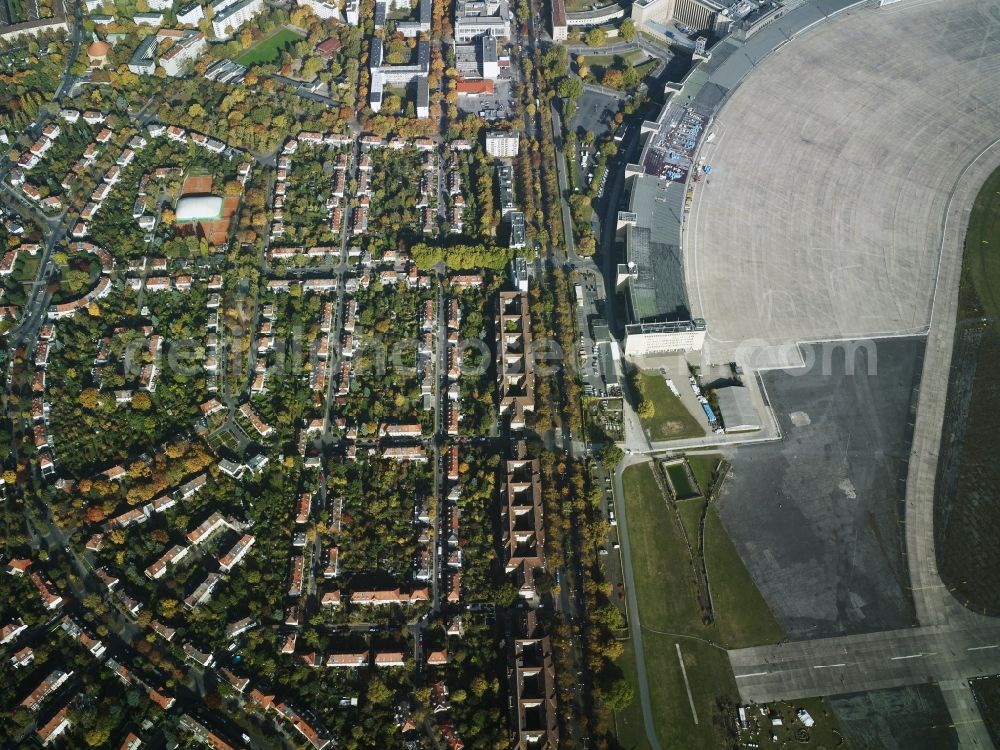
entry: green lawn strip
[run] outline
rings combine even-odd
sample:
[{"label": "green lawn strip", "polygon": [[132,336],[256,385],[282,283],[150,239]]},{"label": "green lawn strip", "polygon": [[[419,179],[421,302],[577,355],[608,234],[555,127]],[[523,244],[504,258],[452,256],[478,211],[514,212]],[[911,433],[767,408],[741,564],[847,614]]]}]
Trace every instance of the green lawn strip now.
[{"label": "green lawn strip", "polygon": [[639,76],[640,80],[653,72],[659,64],[659,60],[649,60],[639,65],[635,66],[635,69]]},{"label": "green lawn strip", "polygon": [[644,396],[653,403],[654,413],[652,418],[642,420],[644,426],[649,432],[653,441],[699,437],[705,436],[705,431],[695,417],[687,410],[682,401],[671,393],[663,377],[657,373],[640,372]]},{"label": "green lawn strip", "polygon": [[[643,638],[647,672],[655,726],[661,745],[665,748],[701,748],[712,750],[721,746],[721,739],[715,728],[714,716],[717,700],[721,695],[737,702],[738,696],[727,653],[723,649],[698,640],[662,634],[644,629]],[[698,721],[696,725],[677,653],[679,643]]]},{"label": "green lawn strip", "polygon": [[[727,655],[720,644],[736,647],[779,641],[783,635],[712,508],[706,519],[706,554],[715,605],[716,623],[708,627],[702,624],[680,529],[659,491],[649,463],[626,468],[623,480],[632,559],[650,694],[658,737],[663,747],[717,748],[721,741],[713,720],[718,698],[725,697],[738,704],[738,693]],[[693,544],[697,543],[697,528],[704,499],[678,501],[678,512]],[[677,655],[676,644],[680,644],[699,724],[694,722]],[[699,457],[697,472],[707,488],[715,457]]]},{"label": "green lawn strip", "polygon": [[996,746],[1000,747],[1000,677],[994,676],[985,676],[969,681],[988,733]]},{"label": "green lawn strip", "polygon": [[779,642],[784,636],[783,632],[742,561],[734,545],[726,533],[713,504],[708,508],[705,533],[705,556],[720,642],[730,647],[745,647]]},{"label": "green lawn strip", "polygon": [[[950,508],[946,517],[939,509],[937,518],[948,523],[940,523],[939,566],[944,582],[972,609],[1000,608],[996,573],[1000,550],[994,530],[1000,521],[1000,466],[996,461],[994,427],[1000,411],[1000,387],[994,374],[1000,364],[1000,168],[983,183],[970,214],[964,251],[954,352],[951,367],[946,422],[951,426],[942,445],[943,456],[938,490]],[[993,325],[983,325],[980,321],[985,316]]]},{"label": "green lawn strip", "polygon": [[705,502],[704,498],[691,498],[693,499],[682,500],[677,502],[678,513],[680,516],[689,540],[692,547],[696,549],[698,545],[698,539],[699,527],[701,515]]},{"label": "green lawn strip", "polygon": [[[636,689],[635,698],[629,706],[622,710],[615,712],[615,722],[617,743],[620,750],[649,750],[649,745],[645,731],[640,698]],[[624,650],[617,663],[623,675],[635,689],[638,684],[635,657],[632,641],[628,640],[624,644]]]},{"label": "green lawn strip", "polygon": [[688,454],[687,459],[700,490],[703,495],[707,496],[710,490],[713,480],[713,475],[721,458],[719,454]]},{"label": "green lawn strip", "polygon": [[235,60],[242,65],[251,65],[272,62],[277,59],[286,45],[304,38],[290,29],[281,28],[269,37],[260,41]]},{"label": "green lawn strip", "polygon": [[641,621],[649,627],[705,637],[706,629],[702,626],[686,552],[680,532],[672,515],[662,498],[649,463],[626,468],[623,479],[632,562]]},{"label": "green lawn strip", "polygon": [[1000,316],[1000,170],[996,170],[988,179],[979,193],[969,219],[963,261],[963,272],[960,296],[959,320],[980,315],[991,316]]},{"label": "green lawn strip", "polygon": [[613,64],[617,56],[614,55],[591,54],[593,55],[584,55],[585,63],[589,68],[596,65],[601,66],[605,66]]},{"label": "green lawn strip", "polygon": [[[737,698],[726,652],[697,639],[715,639],[715,628],[702,625],[681,532],[661,496],[649,464],[628,467],[624,475],[625,501],[640,619],[642,624],[646,667],[658,738],[664,747],[715,748],[720,743],[712,719],[716,696],[722,693]],[[694,724],[676,651],[676,643],[681,643],[699,721]],[[687,634],[695,638],[687,638],[663,633]]]}]

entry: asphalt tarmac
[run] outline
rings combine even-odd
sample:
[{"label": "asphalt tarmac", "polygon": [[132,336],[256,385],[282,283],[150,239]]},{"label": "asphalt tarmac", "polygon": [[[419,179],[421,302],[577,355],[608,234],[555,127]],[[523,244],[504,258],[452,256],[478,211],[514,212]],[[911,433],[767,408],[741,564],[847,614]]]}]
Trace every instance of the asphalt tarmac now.
[{"label": "asphalt tarmac", "polygon": [[922,360],[923,338],[907,338],[844,344],[814,344],[804,348],[805,359],[815,361],[811,369],[767,371],[761,375],[784,437],[780,442],[739,447],[732,458],[733,469],[720,496],[720,517],[768,603],[791,640],[897,629],[915,624],[902,545],[904,492],[912,417]]}]

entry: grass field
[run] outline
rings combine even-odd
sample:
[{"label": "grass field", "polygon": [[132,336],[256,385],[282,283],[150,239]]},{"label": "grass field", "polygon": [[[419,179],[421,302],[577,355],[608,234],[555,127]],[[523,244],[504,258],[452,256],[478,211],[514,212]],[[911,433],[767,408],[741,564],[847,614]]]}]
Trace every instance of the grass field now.
[{"label": "grass field", "polygon": [[779,642],[784,634],[757,588],[726,532],[713,504],[707,509],[705,532],[705,555],[720,641],[730,647],[743,647]]},{"label": "grass field", "polygon": [[969,681],[990,737],[996,746],[1000,748],[1000,677],[996,676],[982,677]]},{"label": "grass field", "polygon": [[653,73],[659,65],[659,61],[655,59],[651,59],[647,61],[635,66],[637,72],[639,76],[640,80]]},{"label": "grass field", "polygon": [[270,63],[278,59],[281,52],[289,45],[302,39],[301,35],[287,28],[281,28],[275,33],[259,42],[235,60],[238,64],[247,66]]},{"label": "grass field", "polygon": [[963,258],[963,266],[958,315],[959,319],[981,316],[1000,316],[1000,169],[990,176],[977,197],[969,221]]},{"label": "grass field", "polygon": [[18,256],[12,274],[0,280],[0,287],[4,292],[4,305],[23,306],[26,301],[28,292],[38,273],[40,256],[32,256],[25,252],[21,252]]},{"label": "grass field", "polygon": [[[624,55],[594,54],[584,54],[585,63],[588,67],[599,66],[603,67],[614,64],[619,58],[623,59],[625,62],[634,66],[648,62],[648,55],[641,50],[635,50]],[[575,62],[576,56],[573,57]]]},{"label": "grass field", "polygon": [[[717,700],[739,701],[725,648],[779,641],[783,634],[759,593],[711,507],[706,523],[706,557],[715,601],[716,623],[703,625],[685,546],[676,521],[662,497],[649,464],[628,467],[623,477],[632,562],[652,700],[659,740],[664,747],[719,748],[724,740],[714,720]],[[685,528],[697,539],[697,524],[703,500],[687,500],[678,504]],[[697,725],[692,715],[677,654],[680,645],[698,717]]]},{"label": "grass field", "polygon": [[1000,539],[995,532],[1000,522],[1000,465],[996,460],[996,422],[1000,414],[1000,384],[994,376],[1000,364],[1000,169],[992,174],[979,193],[970,216],[964,252],[954,350],[952,359],[945,422],[949,427],[942,436],[936,504],[939,568],[943,579],[968,606],[981,612],[1000,613]]},{"label": "grass field", "polygon": [[695,454],[686,456],[688,461],[702,494],[706,496],[709,494],[713,479],[713,475],[717,468],[721,459],[720,454]]},{"label": "grass field", "polygon": [[677,502],[678,514],[688,536],[690,542],[693,547],[697,547],[700,520],[706,501],[702,498],[690,498],[692,499],[682,500]]},{"label": "grass field", "polygon": [[[631,704],[625,709],[615,713],[615,719],[616,737],[620,750],[649,750],[649,745],[644,729],[641,704],[637,693],[635,698]],[[633,687],[638,684],[636,671],[634,651],[631,640],[624,642],[624,652],[617,662],[624,676]]]},{"label": "grass field", "polygon": [[643,398],[650,400],[654,408],[653,417],[641,420],[652,441],[657,441],[686,438],[701,437],[705,435],[705,431],[696,419],[686,408],[680,399],[671,393],[663,377],[657,373],[640,372],[639,376]]}]

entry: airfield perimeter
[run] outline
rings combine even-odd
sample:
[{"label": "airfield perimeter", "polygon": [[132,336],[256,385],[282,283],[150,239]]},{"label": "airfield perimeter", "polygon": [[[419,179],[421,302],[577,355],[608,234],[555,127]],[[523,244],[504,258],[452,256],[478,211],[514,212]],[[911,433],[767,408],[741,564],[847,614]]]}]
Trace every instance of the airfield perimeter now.
[{"label": "airfield perimeter", "polygon": [[940,582],[936,567],[933,534],[933,493],[950,360],[962,245],[968,213],[979,187],[1000,161],[997,124],[1000,120],[1000,7],[988,0],[911,0],[882,9],[860,8],[834,18],[784,46],[754,70],[723,107],[702,154],[714,168],[709,183],[699,186],[684,238],[686,272],[694,311],[709,322],[708,356],[713,362],[738,357],[746,364],[765,366],[793,365],[800,361],[796,341],[928,334],[906,489],[906,551],[918,628],[826,639],[730,652],[737,681],[744,699],[773,700],[811,693],[824,695],[938,681],[963,747],[991,747],[965,679],[976,674],[1000,673],[1000,623],[964,611]]}]

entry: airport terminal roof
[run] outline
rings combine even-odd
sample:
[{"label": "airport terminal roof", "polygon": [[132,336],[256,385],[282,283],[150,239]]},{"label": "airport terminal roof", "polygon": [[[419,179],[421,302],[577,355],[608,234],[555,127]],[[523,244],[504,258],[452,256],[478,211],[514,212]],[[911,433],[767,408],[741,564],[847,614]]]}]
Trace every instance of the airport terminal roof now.
[{"label": "airport terminal roof", "polygon": [[685,80],[682,94],[670,102],[689,106],[705,116],[712,116],[732,90],[766,57],[776,48],[787,42],[790,36],[855,2],[855,0],[815,0],[788,12],[785,16],[774,21],[756,33],[747,42],[741,41],[736,34],[724,40],[712,48],[710,59],[693,68]]},{"label": "airport terminal roof", "polygon": [[636,216],[636,225],[628,227],[626,241],[629,263],[634,263],[638,275],[630,283],[630,297],[633,322],[673,320],[686,320],[690,318],[680,248],[680,220],[683,210],[685,186],[681,184],[647,175],[637,175],[632,189],[630,209]]},{"label": "airport terminal roof", "polygon": [[175,216],[178,223],[200,221],[213,221],[218,219],[222,216],[223,201],[221,197],[206,195],[186,196],[180,198],[177,204]]}]

